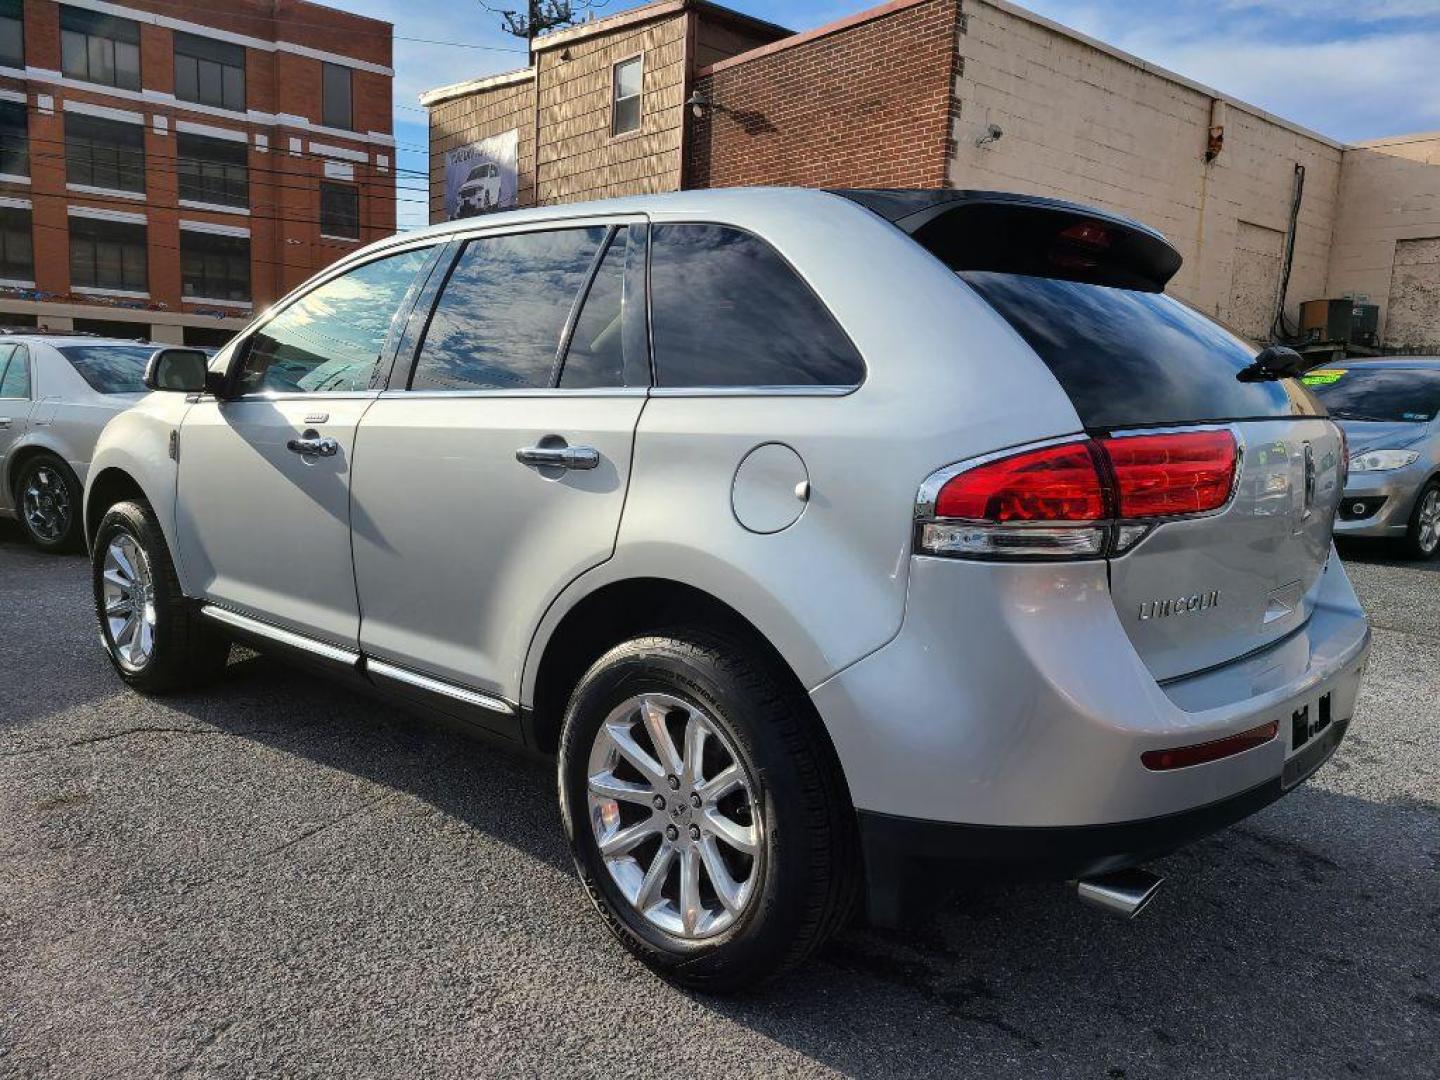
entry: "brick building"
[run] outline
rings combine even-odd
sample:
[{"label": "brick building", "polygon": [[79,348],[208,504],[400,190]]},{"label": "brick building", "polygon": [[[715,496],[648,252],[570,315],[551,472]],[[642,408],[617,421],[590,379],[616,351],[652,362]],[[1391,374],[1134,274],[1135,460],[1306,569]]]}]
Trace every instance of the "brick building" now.
[{"label": "brick building", "polygon": [[518,201],[521,206],[678,188],[756,184],[1007,189],[1074,199],[1133,216],[1164,231],[1186,258],[1171,291],[1258,339],[1268,338],[1280,302],[1293,327],[1302,300],[1356,295],[1379,305],[1387,345],[1440,350],[1440,132],[1347,146],[1001,0],[897,0],[799,35],[699,0],[659,1],[538,38],[531,68],[429,91],[432,220],[445,216],[445,155],[505,130],[517,131]]},{"label": "brick building", "polygon": [[296,0],[216,0],[204,4],[174,0],[0,0],[0,325],[84,330],[204,344],[222,340],[251,314],[357,245],[393,232],[395,222],[391,85],[391,24]]}]

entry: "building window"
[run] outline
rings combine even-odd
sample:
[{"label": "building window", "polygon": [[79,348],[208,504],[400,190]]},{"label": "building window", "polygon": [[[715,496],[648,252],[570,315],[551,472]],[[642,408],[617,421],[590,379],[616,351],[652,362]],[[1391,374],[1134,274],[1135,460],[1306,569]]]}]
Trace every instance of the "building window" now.
[{"label": "building window", "polygon": [[175,69],[174,92],[177,99],[243,112],[246,108],[245,85],[245,47],[179,32],[174,35],[174,59]]},{"label": "building window", "polygon": [[10,176],[21,177],[29,175],[28,132],[28,112],[26,104],[21,102],[0,101],[0,176]]},{"label": "building window", "polygon": [[144,125],[67,112],[65,116],[66,178],[69,183],[123,191],[145,192]]},{"label": "building window", "polygon": [[146,226],[142,224],[75,216],[69,218],[71,279],[73,287],[82,287],[144,292],[148,289]]},{"label": "building window", "polygon": [[180,235],[182,294],[187,298],[245,301],[250,299],[250,241],[248,237],[219,235],[182,228]]},{"label": "building window", "polygon": [[328,182],[320,182],[320,231],[323,236],[347,239],[360,239],[359,199],[359,189],[352,185]]},{"label": "building window", "polygon": [[0,207],[0,279],[12,282],[34,282],[32,226],[32,214],[30,210],[16,207]]},{"label": "building window", "polygon": [[333,128],[353,129],[352,92],[352,70],[345,66],[322,62],[323,75],[322,94],[322,124]]},{"label": "building window", "polygon": [[62,68],[64,76],[126,89],[139,90],[141,86],[139,25],[134,21],[62,5],[60,9]]},{"label": "building window", "polygon": [[179,195],[180,199],[226,206],[249,207],[247,142],[209,137],[181,132],[176,136]]},{"label": "building window", "polygon": [[0,0],[0,65],[22,69],[25,65],[23,13],[23,0]]},{"label": "building window", "polygon": [[641,106],[643,71],[643,58],[639,56],[614,64],[612,71],[612,136],[640,130],[641,125]]}]

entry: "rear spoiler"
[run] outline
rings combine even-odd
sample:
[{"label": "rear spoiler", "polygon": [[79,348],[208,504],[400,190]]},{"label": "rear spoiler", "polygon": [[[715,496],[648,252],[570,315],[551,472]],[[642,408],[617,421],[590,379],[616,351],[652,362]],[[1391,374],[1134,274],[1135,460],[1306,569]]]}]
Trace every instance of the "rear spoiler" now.
[{"label": "rear spoiler", "polygon": [[1072,280],[1086,283],[1153,292],[1161,292],[1183,263],[1181,255],[1160,233],[1136,221],[1091,207],[1042,197],[999,192],[935,189],[845,189],[832,192],[866,207],[907,233],[954,271],[991,271]]}]

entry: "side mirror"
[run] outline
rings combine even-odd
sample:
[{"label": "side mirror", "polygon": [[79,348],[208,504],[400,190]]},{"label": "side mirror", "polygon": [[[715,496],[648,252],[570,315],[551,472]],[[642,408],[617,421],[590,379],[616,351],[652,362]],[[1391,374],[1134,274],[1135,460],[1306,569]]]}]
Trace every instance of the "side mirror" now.
[{"label": "side mirror", "polygon": [[158,349],[151,356],[147,364],[143,380],[145,387],[151,390],[187,393],[198,393],[206,390],[209,358],[202,350],[180,347]]},{"label": "side mirror", "polygon": [[1286,346],[1272,345],[1262,350],[1250,365],[1237,374],[1237,380],[1244,382],[1273,381],[1285,378],[1296,378],[1325,361],[1321,358],[1311,359]]}]

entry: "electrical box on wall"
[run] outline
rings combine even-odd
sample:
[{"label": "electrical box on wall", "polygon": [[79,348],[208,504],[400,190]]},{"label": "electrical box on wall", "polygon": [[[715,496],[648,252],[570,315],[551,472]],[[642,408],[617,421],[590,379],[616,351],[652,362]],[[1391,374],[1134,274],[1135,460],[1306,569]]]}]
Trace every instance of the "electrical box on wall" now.
[{"label": "electrical box on wall", "polygon": [[1334,343],[1374,347],[1378,345],[1378,305],[1359,303],[1351,299],[1323,299],[1303,302],[1300,306],[1300,324],[1302,340],[1307,344]]}]

